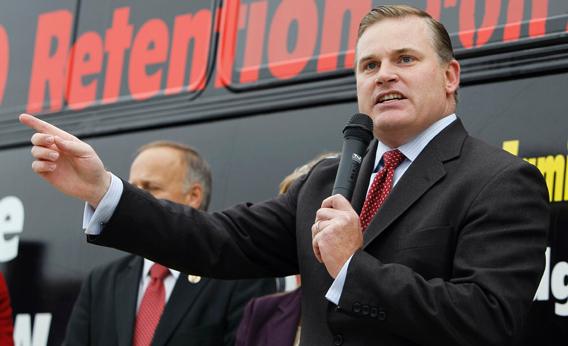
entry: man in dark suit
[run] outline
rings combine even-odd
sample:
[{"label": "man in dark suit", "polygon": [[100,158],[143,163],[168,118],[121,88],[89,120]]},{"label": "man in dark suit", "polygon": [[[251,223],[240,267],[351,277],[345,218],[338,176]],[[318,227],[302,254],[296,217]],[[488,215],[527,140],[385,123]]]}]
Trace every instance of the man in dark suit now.
[{"label": "man in dark suit", "polygon": [[[251,298],[274,292],[275,281],[270,279],[256,280],[218,280],[185,275],[170,269],[170,275],[164,279],[166,305],[153,334],[152,345],[234,345],[235,333],[245,305]],[[70,318],[64,345],[141,345],[145,342],[135,338],[136,332],[141,328],[137,313],[140,309],[146,288],[149,284],[149,275],[153,262],[138,256],[130,255],[92,271],[84,283]],[[209,204],[211,188],[211,174],[207,164],[194,149],[179,143],[161,141],[148,144],[140,148],[130,170],[130,183],[149,192],[155,197],[186,205],[205,211]]]},{"label": "man in dark suit", "polygon": [[[379,6],[362,19],[356,51],[356,75],[359,110],[372,118],[374,136],[359,173],[351,203],[340,195],[330,196],[338,165],[337,160],[324,160],[282,196],[256,205],[244,204],[213,215],[156,200],[110,175],[89,146],[60,130],[27,114],[20,121],[38,131],[33,137],[34,171],[65,193],[81,198],[97,210],[116,205],[111,217],[91,220],[92,225],[105,221],[103,230],[87,228],[90,242],[135,252],[193,272],[222,277],[279,276],[302,273],[301,345],[512,345],[521,331],[544,268],[544,256],[549,218],[548,192],[542,176],[534,166],[469,136],[455,114],[461,65],[454,59],[450,39],[444,27],[422,11],[405,6]],[[115,184],[122,187],[120,201],[109,201]],[[168,245],[167,253],[145,243],[149,240]],[[139,232],[124,227],[132,223],[146,226]],[[77,178],[78,184],[66,183],[64,177]]]}]

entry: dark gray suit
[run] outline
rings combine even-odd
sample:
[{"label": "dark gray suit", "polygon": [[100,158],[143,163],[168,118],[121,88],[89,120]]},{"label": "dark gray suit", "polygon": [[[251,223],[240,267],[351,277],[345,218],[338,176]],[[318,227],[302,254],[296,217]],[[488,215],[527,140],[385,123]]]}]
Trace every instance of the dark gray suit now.
[{"label": "dark gray suit", "polygon": [[[185,274],[180,273],[155,333],[152,345],[193,345],[197,346],[210,345],[234,345],[236,329],[240,321],[245,305],[251,298],[274,292],[275,281],[273,279],[228,281],[203,278],[196,284],[189,283]],[[71,315],[64,344],[69,345],[92,345],[109,346],[116,345],[131,346],[132,342],[136,311],[137,296],[143,264],[142,257],[130,255],[92,271],[84,283]]]},{"label": "dark gray suit", "polygon": [[[549,215],[548,193],[542,176],[535,167],[501,150],[468,136],[458,119],[441,132],[429,143],[404,174],[365,232],[363,248],[355,253],[349,267],[339,306],[329,303],[324,297],[333,280],[313,255],[311,229],[316,211],[331,192],[338,164],[337,160],[325,160],[291,188],[286,195],[262,203],[241,205],[219,213],[208,214],[157,200],[127,185],[117,209],[101,235],[88,238],[91,242],[132,251],[175,267],[209,276],[229,277],[280,276],[301,272],[303,295],[301,325],[302,345],[510,345],[522,328],[543,270]],[[362,164],[352,203],[356,211],[360,212],[374,161],[375,141]],[[162,246],[146,246],[147,239],[154,239],[152,243],[167,244],[168,252],[161,251]]]}]

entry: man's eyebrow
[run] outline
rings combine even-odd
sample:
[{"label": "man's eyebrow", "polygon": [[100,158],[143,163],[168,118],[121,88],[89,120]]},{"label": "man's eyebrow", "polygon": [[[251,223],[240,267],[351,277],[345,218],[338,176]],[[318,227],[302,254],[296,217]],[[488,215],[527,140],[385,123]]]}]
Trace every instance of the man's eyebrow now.
[{"label": "man's eyebrow", "polygon": [[[391,52],[391,54],[399,55],[402,54],[410,54],[408,53],[416,54],[420,54],[418,50],[414,48],[410,47],[405,47],[403,48],[396,49]],[[375,54],[371,54],[363,56],[357,61],[361,63],[362,63],[369,60],[373,60],[377,58]]]},{"label": "man's eyebrow", "polygon": [[367,55],[362,57],[357,61],[360,63],[362,63],[366,61],[375,59],[375,55],[371,54],[369,55]]},{"label": "man's eyebrow", "polygon": [[404,47],[406,48],[402,48],[394,50],[394,53],[398,55],[403,54],[411,53],[416,54],[418,54],[418,50],[415,49],[410,47]]}]

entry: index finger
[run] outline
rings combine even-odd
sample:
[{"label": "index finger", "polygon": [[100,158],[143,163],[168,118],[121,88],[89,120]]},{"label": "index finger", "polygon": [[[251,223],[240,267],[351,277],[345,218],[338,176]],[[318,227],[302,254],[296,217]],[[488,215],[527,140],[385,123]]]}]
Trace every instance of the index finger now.
[{"label": "index finger", "polygon": [[24,113],[20,115],[19,119],[22,124],[35,130],[41,133],[44,133],[56,136],[68,140],[72,140],[76,139],[76,137],[60,129],[55,126],[36,117],[29,114]]}]

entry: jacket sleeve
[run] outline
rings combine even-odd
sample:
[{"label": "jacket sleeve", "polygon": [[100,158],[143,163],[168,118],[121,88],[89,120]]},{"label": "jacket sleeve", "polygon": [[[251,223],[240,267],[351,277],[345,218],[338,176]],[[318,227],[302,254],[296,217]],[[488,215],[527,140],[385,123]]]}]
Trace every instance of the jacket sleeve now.
[{"label": "jacket sleeve", "polygon": [[295,231],[296,200],[294,194],[299,189],[292,187],[287,194],[268,201],[255,204],[247,203],[238,205],[221,212],[207,213],[185,206],[157,199],[125,182],[123,194],[113,216],[104,227],[102,233],[96,236],[87,236],[88,241],[95,244],[112,247],[148,258],[183,272],[189,272],[211,278],[236,279],[262,277],[280,277],[298,273],[297,253]]}]

